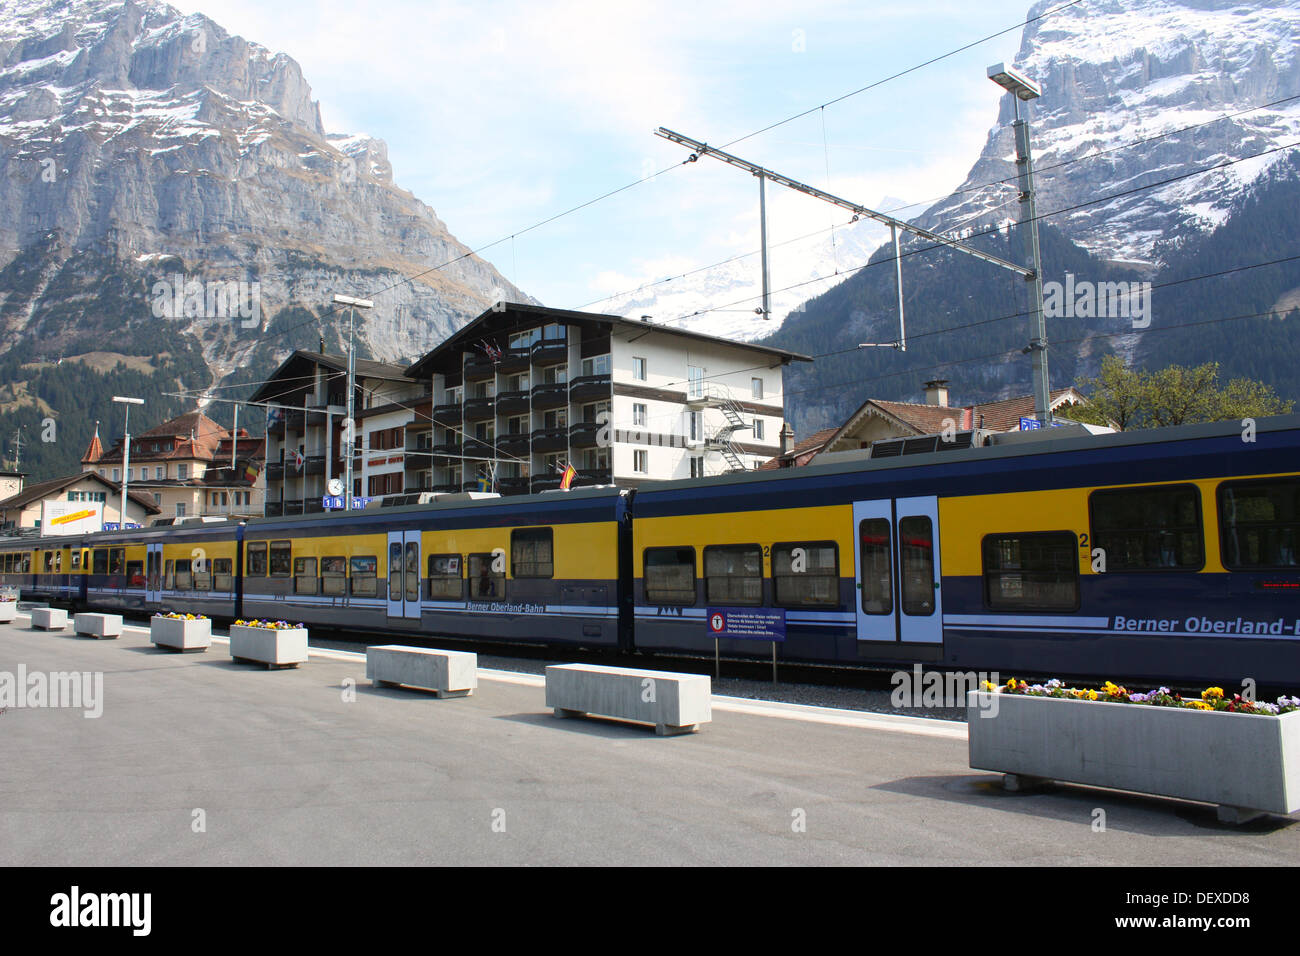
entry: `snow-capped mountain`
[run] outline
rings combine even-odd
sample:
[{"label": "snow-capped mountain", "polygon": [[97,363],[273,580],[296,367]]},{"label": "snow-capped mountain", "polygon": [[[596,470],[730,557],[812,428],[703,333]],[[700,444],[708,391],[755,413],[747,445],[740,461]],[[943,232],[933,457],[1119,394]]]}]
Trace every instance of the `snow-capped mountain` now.
[{"label": "snow-capped mountain", "polygon": [[[1300,140],[1300,2],[1292,0],[1086,0],[1027,26],[1014,66],[1042,86],[1044,95],[1028,107],[1039,213],[1088,250],[1105,259],[1143,265],[1159,264],[1163,246],[1219,225],[1249,184],[1291,151],[1278,148]],[[939,230],[964,221],[966,228],[1015,218],[1013,98],[1006,95],[983,152],[959,192],[930,208],[920,221]],[[1190,176],[1146,189],[1137,188],[1232,160],[1243,160],[1216,172]],[[1059,0],[1039,0],[1028,13],[1031,19],[1060,4]],[[1054,217],[1048,213],[1090,203]],[[1095,202],[1102,197],[1125,192],[1111,201]]]},{"label": "snow-capped mountain", "polygon": [[[31,358],[104,348],[109,338],[126,344],[139,336],[134,321],[167,319],[169,337],[189,333],[200,340],[214,382],[256,359],[262,366],[316,335],[270,335],[295,317],[328,312],[332,294],[387,290],[367,317],[362,336],[371,355],[394,360],[421,354],[499,296],[527,298],[458,242],[429,207],[395,184],[384,142],[365,135],[328,135],[306,79],[294,59],[228,33],[204,15],[185,15],[155,0],[0,0],[0,285],[0,337],[7,349],[20,345]],[[245,297],[232,321],[214,321],[209,290],[224,283]],[[177,283],[197,283],[199,304],[177,314],[158,284]],[[334,341],[328,316],[321,333]]]}]

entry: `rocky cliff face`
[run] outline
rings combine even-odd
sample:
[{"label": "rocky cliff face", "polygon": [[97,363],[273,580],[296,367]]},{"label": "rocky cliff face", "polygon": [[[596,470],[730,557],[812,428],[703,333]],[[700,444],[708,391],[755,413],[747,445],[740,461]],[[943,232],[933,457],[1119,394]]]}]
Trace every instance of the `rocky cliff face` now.
[{"label": "rocky cliff face", "polygon": [[361,349],[380,359],[403,360],[421,354],[499,296],[527,300],[486,262],[469,254],[428,206],[396,185],[382,140],[327,134],[307,82],[295,60],[230,34],[202,15],[184,16],[162,2],[3,0],[0,4],[0,284],[0,340],[33,359],[67,357],[98,348],[145,355],[168,348],[157,336],[194,336],[208,364],[185,383],[190,387],[218,381],[235,369],[267,365],[291,349],[316,343],[315,316],[324,314],[322,334],[335,342],[341,316],[329,314],[332,294],[374,295],[377,307],[364,318]]},{"label": "rocky cliff face", "polygon": [[[1088,0],[1027,27],[1014,65],[1043,86],[1043,96],[1029,107],[1040,216],[1229,160],[1239,160],[1300,139],[1300,99],[1277,102],[1300,95],[1300,2],[1282,0]],[[1160,264],[1168,248],[1221,225],[1246,188],[1288,152],[1280,151],[1229,166],[1220,172],[1188,177],[1046,219],[1100,258],[1147,266]],[[1004,96],[999,118],[960,191],[930,209],[921,221],[932,228],[972,228],[1015,218],[1013,100]],[[1039,0],[1028,13],[1034,18],[1060,3]]]}]

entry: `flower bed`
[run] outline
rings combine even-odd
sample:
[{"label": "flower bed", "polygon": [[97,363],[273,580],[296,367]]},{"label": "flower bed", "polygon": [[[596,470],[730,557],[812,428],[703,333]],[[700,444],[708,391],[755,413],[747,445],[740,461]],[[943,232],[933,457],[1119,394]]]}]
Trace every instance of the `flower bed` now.
[{"label": "flower bed", "polygon": [[[1053,679],[1044,684],[1030,684],[1012,677],[1000,691],[1005,694],[1114,703],[1128,703],[1152,706],[1179,707],[1196,710],[1274,716],[1300,710],[1300,697],[1279,697],[1276,702],[1253,701],[1235,693],[1230,699],[1221,687],[1210,687],[1202,692],[1199,699],[1186,699],[1165,686],[1145,693],[1134,693],[1108,680],[1098,689],[1066,687],[1061,681]],[[982,687],[987,691],[996,690],[987,680]]]},{"label": "flower bed", "polygon": [[235,660],[259,662],[271,667],[294,667],[308,660],[308,629],[301,624],[291,625],[283,621],[238,620],[229,629],[231,657]]},{"label": "flower bed", "polygon": [[1166,688],[1135,694],[1109,682],[1100,688],[1072,688],[1055,681],[1033,685],[1015,679],[1000,687],[971,692],[968,696],[968,736],[971,768],[1006,773],[1008,790],[1053,780],[1218,804],[1220,819],[1237,823],[1263,812],[1285,814],[1300,811],[1300,700],[1285,697],[1271,704],[1226,697],[1221,688],[1208,688],[1198,700],[1186,700]]},{"label": "flower bed", "polygon": [[211,645],[211,620],[202,615],[171,613],[157,613],[150,619],[150,640],[156,645],[180,651],[205,650]]}]

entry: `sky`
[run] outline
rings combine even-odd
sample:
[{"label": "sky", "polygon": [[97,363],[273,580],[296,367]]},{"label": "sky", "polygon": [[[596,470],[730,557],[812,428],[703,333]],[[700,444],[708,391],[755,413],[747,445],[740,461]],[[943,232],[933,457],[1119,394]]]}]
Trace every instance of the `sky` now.
[{"label": "sky", "polygon": [[[551,307],[601,309],[603,298],[652,280],[756,250],[759,245],[758,188],[751,175],[713,160],[682,165],[688,151],[652,134],[660,125],[691,136],[841,196],[909,218],[962,183],[996,120],[1000,89],[985,78],[987,65],[1015,57],[1030,0],[967,0],[750,2],[706,0],[619,4],[558,0],[495,2],[448,0],[276,0],[171,0],[183,12],[201,12],[229,30],[299,61],[330,133],[364,133],[386,141],[396,183],[430,205],[458,239],[481,252],[508,280]],[[848,216],[832,205],[768,186],[768,227],[770,243],[843,224]],[[825,107],[819,106],[998,31],[1015,27],[995,39]],[[665,169],[653,179],[539,227],[557,214]],[[811,108],[811,114],[754,136],[756,131]]]}]

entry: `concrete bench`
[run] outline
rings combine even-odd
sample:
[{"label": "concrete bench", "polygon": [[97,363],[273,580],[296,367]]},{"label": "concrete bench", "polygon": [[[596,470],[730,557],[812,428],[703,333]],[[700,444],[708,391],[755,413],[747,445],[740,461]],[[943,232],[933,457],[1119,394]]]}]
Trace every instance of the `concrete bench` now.
[{"label": "concrete bench", "polygon": [[558,717],[575,717],[590,714],[653,724],[658,735],[690,733],[697,731],[699,724],[711,722],[711,681],[709,676],[580,664],[547,666],[545,679],[546,703]]},{"label": "concrete bench", "polygon": [[77,634],[103,639],[115,639],[121,636],[124,621],[120,615],[97,613],[76,613],[74,620],[74,629]]},{"label": "concrete bench", "polygon": [[368,646],[366,653],[366,675],[376,686],[403,685],[430,690],[438,697],[456,697],[469,696],[477,686],[477,654],[470,652],[451,651],[398,645]]},{"label": "concrete bench", "polygon": [[31,612],[31,625],[33,629],[56,630],[64,630],[68,623],[66,610],[57,608],[34,608]]}]

